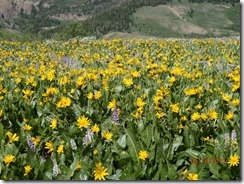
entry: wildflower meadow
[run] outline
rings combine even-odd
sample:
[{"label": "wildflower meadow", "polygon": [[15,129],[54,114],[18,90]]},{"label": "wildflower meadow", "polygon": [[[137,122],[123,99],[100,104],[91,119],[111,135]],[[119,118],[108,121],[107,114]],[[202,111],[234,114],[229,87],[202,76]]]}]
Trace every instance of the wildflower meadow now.
[{"label": "wildflower meadow", "polygon": [[89,41],[73,40],[64,42],[54,41],[24,43],[1,41],[0,48],[0,179],[5,180],[240,180],[240,41],[236,39],[221,39],[205,38],[207,39],[129,40],[118,39]]}]

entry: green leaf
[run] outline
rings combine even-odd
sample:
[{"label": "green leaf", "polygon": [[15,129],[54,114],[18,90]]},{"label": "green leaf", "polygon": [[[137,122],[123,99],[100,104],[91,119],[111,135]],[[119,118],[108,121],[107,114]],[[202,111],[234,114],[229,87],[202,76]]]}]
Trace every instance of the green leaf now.
[{"label": "green leaf", "polygon": [[132,134],[130,130],[124,129],[124,130],[126,134],[126,142],[128,147],[128,151],[132,158],[134,162],[139,162],[138,154],[139,150],[138,149],[136,140],[133,133]]},{"label": "green leaf", "polygon": [[50,180],[52,180],[52,172],[48,171],[47,170],[44,174],[44,180],[46,178]]},{"label": "green leaf", "polygon": [[147,168],[147,165],[143,165],[143,167],[142,168],[138,168],[136,172],[135,173],[135,177],[137,180],[141,178],[140,177],[144,176]]},{"label": "green leaf", "polygon": [[4,131],[3,126],[0,122],[0,139],[3,139],[4,138],[4,134],[3,129]]},{"label": "green leaf", "polygon": [[116,93],[120,93],[122,90],[122,86],[120,85],[121,86],[116,86],[115,89]]},{"label": "green leaf", "polygon": [[172,150],[173,146],[173,141],[171,141],[168,145],[167,149],[165,151],[165,155],[166,159],[167,159],[171,160],[173,157],[173,150],[172,152],[173,148]]},{"label": "green leaf", "polygon": [[153,130],[154,130],[152,126],[153,125],[148,125],[145,130],[144,132],[145,132],[143,136],[142,134],[142,138],[144,138],[144,141],[147,147],[149,147],[153,136]]},{"label": "green leaf", "polygon": [[198,157],[201,153],[198,151],[190,149],[187,149],[185,152],[191,157],[198,158]]},{"label": "green leaf", "polygon": [[111,147],[111,152],[114,152],[119,154],[121,151],[121,149],[118,143],[116,141]]},{"label": "green leaf", "polygon": [[164,144],[163,140],[158,140],[157,146],[156,149],[156,162],[159,162],[162,158],[163,153],[164,155],[164,149],[163,142]]},{"label": "green leaf", "polygon": [[88,177],[85,170],[82,170],[81,174],[79,176],[80,180],[88,180]]},{"label": "green leaf", "polygon": [[172,152],[175,152],[178,148],[181,144],[182,146],[182,142],[183,138],[184,137],[176,135],[175,139],[174,140],[172,148]]},{"label": "green leaf", "polygon": [[209,169],[212,174],[213,172],[213,175],[219,179],[221,178],[221,176],[219,172],[220,166],[216,164],[209,164]]},{"label": "green leaf", "polygon": [[77,167],[78,160],[75,156],[74,160],[70,166],[70,168],[67,174],[66,175],[68,179],[72,177],[75,171],[76,165]]},{"label": "green leaf", "polygon": [[189,137],[190,131],[188,126],[186,125],[184,128],[184,146],[185,144],[186,148],[190,148],[190,141]]},{"label": "green leaf", "polygon": [[206,147],[206,151],[210,153],[214,153],[215,149],[216,148],[212,145],[208,143],[205,144]]},{"label": "green leaf", "polygon": [[166,180],[167,178],[168,172],[168,168],[167,164],[163,163],[162,164],[162,159],[160,163],[159,162],[160,174],[160,180]]},{"label": "green leaf", "polygon": [[141,134],[145,128],[143,121],[139,121],[137,125],[138,127],[138,133]]},{"label": "green leaf", "polygon": [[121,138],[117,139],[119,140],[117,141],[120,146],[120,147],[125,148],[126,146],[126,135],[125,134],[119,137]]},{"label": "green leaf", "polygon": [[168,170],[168,177],[170,180],[174,180],[176,177],[176,173],[175,169],[172,164],[167,160],[169,159],[165,159],[167,164]]},{"label": "green leaf", "polygon": [[184,159],[177,159],[176,166],[177,167],[181,166],[182,164],[183,166],[183,162],[186,160]]},{"label": "green leaf", "polygon": [[225,171],[224,169],[221,173],[221,179],[226,180],[230,180],[231,173],[230,170],[225,169]]},{"label": "green leaf", "polygon": [[118,170],[120,169],[116,170],[116,173],[110,176],[106,176],[106,179],[115,180],[119,180],[121,176],[122,172],[122,170]]},{"label": "green leaf", "polygon": [[195,132],[199,132],[199,128],[197,124],[194,122],[193,121],[190,125],[192,130]]},{"label": "green leaf", "polygon": [[76,117],[78,117],[82,114],[80,112],[82,111],[80,106],[76,104],[73,103],[72,106],[73,112],[75,113]]},{"label": "green leaf", "polygon": [[129,152],[123,151],[121,152],[120,152],[119,156],[120,156],[119,160],[126,159],[126,158],[130,158],[130,155],[127,153]]},{"label": "green leaf", "polygon": [[132,162],[128,162],[127,167],[126,166],[120,178],[120,180],[135,180],[136,178],[135,177],[135,173],[133,169],[133,167],[131,163]]}]

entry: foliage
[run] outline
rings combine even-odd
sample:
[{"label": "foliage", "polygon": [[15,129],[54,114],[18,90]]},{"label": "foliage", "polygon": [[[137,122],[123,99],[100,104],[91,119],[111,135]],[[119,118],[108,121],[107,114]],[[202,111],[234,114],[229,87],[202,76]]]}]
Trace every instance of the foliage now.
[{"label": "foliage", "polygon": [[197,39],[185,40],[133,40],[123,41],[119,39],[108,41],[104,40],[85,42],[76,39],[66,42],[50,41],[42,42],[28,42],[24,43],[1,41],[0,46],[0,151],[0,178],[4,180],[92,180],[97,179],[120,180],[186,180],[190,179],[209,180],[240,180],[240,68],[240,40]]}]

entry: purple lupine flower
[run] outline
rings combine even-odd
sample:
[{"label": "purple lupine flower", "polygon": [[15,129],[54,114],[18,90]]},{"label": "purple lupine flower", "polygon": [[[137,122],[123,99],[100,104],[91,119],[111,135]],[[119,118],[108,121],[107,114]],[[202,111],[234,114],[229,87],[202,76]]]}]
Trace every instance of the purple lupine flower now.
[{"label": "purple lupine flower", "polygon": [[219,140],[217,138],[213,141],[215,142],[215,145],[218,149],[219,145]]},{"label": "purple lupine flower", "polygon": [[70,140],[71,146],[71,147],[73,150],[77,150],[77,147],[75,142],[74,139],[72,139]]},{"label": "purple lupine flower", "polygon": [[231,141],[237,141],[236,136],[236,131],[234,130],[232,130],[231,137]]},{"label": "purple lupine flower", "polygon": [[35,149],[35,145],[33,141],[34,140],[32,140],[30,135],[27,135],[27,142],[30,149],[30,150],[34,151]]},{"label": "purple lupine flower", "polygon": [[57,163],[55,163],[53,167],[53,176],[56,177],[57,176],[59,172]]},{"label": "purple lupine flower", "polygon": [[117,107],[115,105],[113,112],[112,111],[112,116],[114,123],[115,124],[119,124],[119,116]]},{"label": "purple lupine flower", "polygon": [[58,175],[59,171],[56,159],[51,156],[51,159],[53,163],[53,171],[52,175],[55,177]]},{"label": "purple lupine flower", "polygon": [[226,133],[224,134],[225,138],[225,144],[227,147],[230,143],[230,140],[229,133]]},{"label": "purple lupine flower", "polygon": [[51,119],[48,115],[47,117],[46,115],[45,120],[50,122],[52,119],[52,117]]},{"label": "purple lupine flower", "polygon": [[86,132],[85,137],[83,139],[83,145],[87,145],[92,142],[93,138],[93,133],[89,127]]}]

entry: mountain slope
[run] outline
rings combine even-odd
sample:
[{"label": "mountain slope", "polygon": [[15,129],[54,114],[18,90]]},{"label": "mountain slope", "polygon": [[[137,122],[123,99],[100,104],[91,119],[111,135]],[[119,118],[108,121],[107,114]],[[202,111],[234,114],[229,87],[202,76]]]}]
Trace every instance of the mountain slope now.
[{"label": "mountain slope", "polygon": [[231,12],[235,12],[240,14],[240,7],[238,6],[233,7],[232,5],[228,4],[215,4],[205,3],[201,4],[197,3],[177,3],[179,4],[161,5],[154,7],[143,7],[139,9],[132,15],[134,24],[132,29],[133,31],[143,35],[160,36],[179,36],[192,34],[195,35],[205,35],[210,34],[215,36],[226,35],[238,35],[241,33],[238,29],[238,23],[230,16]]},{"label": "mountain slope", "polygon": [[[236,3],[236,0],[211,0],[215,3],[208,3],[209,0],[203,3],[195,3],[199,0],[0,0],[0,27],[5,29],[3,34],[0,34],[0,38],[5,39],[3,35],[7,35],[6,30],[13,30],[15,34],[16,31],[25,35],[30,34],[42,39],[67,39],[78,36],[90,36],[94,35],[98,37],[105,35],[104,38],[118,37],[119,35],[124,38],[139,37],[183,37],[224,36],[240,36],[240,4]],[[227,1],[232,3],[223,3]]]}]

